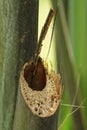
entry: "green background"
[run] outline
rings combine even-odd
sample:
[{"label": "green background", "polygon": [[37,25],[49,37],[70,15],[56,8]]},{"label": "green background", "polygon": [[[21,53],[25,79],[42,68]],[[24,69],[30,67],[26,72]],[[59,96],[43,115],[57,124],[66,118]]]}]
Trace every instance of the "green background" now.
[{"label": "green background", "polygon": [[[87,3],[86,0],[62,0],[56,1],[58,0],[52,1],[51,0],[45,1],[47,0],[42,1],[40,0],[39,5],[39,34],[40,36],[40,31],[48,13],[50,9],[51,8],[58,9],[57,19],[56,21],[55,30],[50,51],[48,58],[48,62],[51,62],[52,66],[51,66],[57,73],[57,71],[61,73],[64,87],[63,92],[62,103],[63,103],[68,104],[72,104],[72,102],[69,98],[73,97],[72,99],[76,96],[78,97],[79,103],[74,103],[79,106],[83,101],[84,103],[81,105],[85,107],[80,109],[81,113],[82,122],[84,129],[87,129],[86,123],[87,121],[87,99],[86,101],[87,95],[87,57],[87,43],[86,45],[87,39],[86,33],[87,28],[86,23],[87,19],[86,8]],[[59,123],[59,127],[63,121],[64,121],[61,128],[63,130],[73,130],[77,123],[73,124],[72,119],[73,121],[73,115],[74,114],[70,115],[67,119],[65,119],[68,113],[69,115],[69,111],[71,107],[64,106],[63,107],[61,103],[60,112]],[[49,29],[49,31],[43,44],[43,48],[42,51],[41,56],[45,59],[47,53],[45,48],[49,47],[50,37],[53,23],[52,23]],[[76,87],[72,85],[74,81],[74,78],[78,87],[74,88]],[[61,1],[63,5],[63,10],[61,6],[61,5]],[[67,47],[67,53],[66,51],[65,47],[66,49]],[[68,89],[72,89],[70,90],[68,92]],[[78,120],[79,116],[78,116],[77,120]],[[62,43],[66,42],[65,43],[65,44]],[[49,63],[48,64],[50,67]],[[77,90],[77,95],[76,93]],[[72,95],[71,97],[69,96]],[[69,78],[70,76],[70,80]]]}]

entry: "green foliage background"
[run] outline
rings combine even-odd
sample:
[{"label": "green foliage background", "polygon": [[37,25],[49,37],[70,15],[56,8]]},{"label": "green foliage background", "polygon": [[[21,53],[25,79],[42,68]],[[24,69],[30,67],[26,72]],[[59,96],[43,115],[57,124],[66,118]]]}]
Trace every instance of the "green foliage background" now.
[{"label": "green foliage background", "polygon": [[[52,56],[48,56],[51,57],[52,64],[54,69],[56,68],[56,70],[58,69],[62,76],[64,85],[65,86],[64,88],[62,102],[68,104],[72,104],[72,101],[69,99],[72,97],[74,98],[76,91],[75,87],[73,85],[75,80],[77,85],[79,86],[77,94],[78,96],[79,103],[76,104],[79,105],[84,101],[82,100],[86,100],[87,96],[87,72],[87,59],[86,52],[87,47],[86,40],[87,39],[86,34],[87,30],[86,21],[87,21],[86,8],[87,3],[86,0],[55,0],[43,1],[43,2],[40,0],[40,5],[39,3],[40,9],[39,8],[40,16],[40,21],[44,19],[45,18],[41,17],[41,13],[48,9],[48,10],[52,7],[55,9],[59,8],[58,9],[58,13],[56,22],[55,33],[56,31],[55,37],[52,44],[55,44],[56,42],[56,45],[52,45],[50,52],[54,57],[53,59]],[[73,130],[74,128],[78,123],[73,124],[72,120],[73,120],[72,115],[67,118],[62,125],[61,129],[64,130]],[[81,104],[86,108],[82,108],[81,111],[81,115],[83,127],[86,130],[87,128],[86,124],[87,118],[87,101],[85,101],[84,104]],[[59,127],[60,125],[69,112],[70,108],[69,107],[61,106],[60,110],[60,114]],[[63,10],[61,6],[61,5],[61,1],[63,5]],[[80,116],[78,116],[77,121],[79,117]],[[48,42],[46,39],[45,42],[46,40],[48,44]],[[43,26],[42,22],[41,23]],[[44,58],[44,53],[43,56]],[[67,90],[70,89],[69,91]],[[69,96],[72,95],[71,97]]]}]

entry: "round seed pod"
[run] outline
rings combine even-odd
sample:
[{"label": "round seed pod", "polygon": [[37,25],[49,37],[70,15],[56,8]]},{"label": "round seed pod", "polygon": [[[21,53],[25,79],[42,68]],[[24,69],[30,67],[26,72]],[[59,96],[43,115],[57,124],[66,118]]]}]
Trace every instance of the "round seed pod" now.
[{"label": "round seed pod", "polygon": [[[32,72],[34,72],[30,70],[33,70],[34,64],[33,66],[34,62],[32,61],[28,63],[27,63],[24,65],[22,70],[20,74],[20,81],[21,91],[24,99],[26,103],[30,109],[33,113],[34,114],[40,117],[48,117],[54,114],[59,106],[60,105],[61,97],[61,90],[62,88],[60,80],[61,79],[60,74],[57,74],[54,72],[53,71],[49,72],[47,70],[44,66],[43,62],[41,61],[40,60],[38,67],[37,65],[37,70],[35,75],[33,76],[37,76],[32,80],[31,76],[32,78]],[[32,89],[32,83],[29,82],[33,82],[34,87]],[[41,80],[36,83],[34,83],[35,82],[36,82],[36,80]],[[38,87],[39,84],[40,87]],[[42,83],[42,87],[41,85]],[[37,86],[35,86],[36,84]],[[36,87],[36,89],[34,88]],[[40,89],[37,89],[38,88]]]}]

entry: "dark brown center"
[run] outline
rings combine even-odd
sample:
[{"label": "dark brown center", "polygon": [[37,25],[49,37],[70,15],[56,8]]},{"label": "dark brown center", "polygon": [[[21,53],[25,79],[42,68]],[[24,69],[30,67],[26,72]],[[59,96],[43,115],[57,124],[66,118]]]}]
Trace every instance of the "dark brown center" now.
[{"label": "dark brown center", "polygon": [[40,91],[45,87],[46,83],[46,74],[44,66],[41,58],[39,56],[38,61],[36,66],[34,62],[35,61],[31,61],[29,65],[27,66],[26,67],[24,71],[24,75],[25,79],[29,86],[30,87],[34,90]]}]

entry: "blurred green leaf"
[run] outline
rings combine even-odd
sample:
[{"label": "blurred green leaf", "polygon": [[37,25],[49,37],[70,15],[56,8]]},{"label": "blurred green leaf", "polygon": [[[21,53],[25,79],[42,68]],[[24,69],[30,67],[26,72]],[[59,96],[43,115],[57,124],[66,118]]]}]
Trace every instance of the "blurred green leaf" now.
[{"label": "blurred green leaf", "polygon": [[[84,1],[76,2],[78,1],[68,1],[69,7],[69,9],[67,9],[68,5],[65,8],[64,2],[60,0],[58,2],[58,4],[57,1],[52,1],[54,9],[57,9],[57,5],[58,5],[58,12],[56,30],[56,42],[57,54],[58,60],[57,58],[58,64],[58,69],[61,74],[63,80],[64,86],[64,93],[68,94],[68,98],[69,98],[71,105],[73,101],[73,100],[76,95],[75,95],[77,87],[78,73],[79,68],[80,66],[80,62],[81,64],[84,58],[83,53],[85,53],[85,50],[82,48],[85,48],[83,44],[85,41],[85,19],[84,21],[85,16]],[[83,110],[78,110],[77,112],[73,114],[74,120],[73,128],[71,129],[81,130],[86,129],[85,125],[85,121],[84,114],[82,111]],[[78,104],[78,106],[81,102],[81,92],[79,91],[77,96],[76,99],[76,104]],[[86,70],[86,67],[84,67],[83,71],[82,69],[80,74],[81,78],[83,74],[81,73],[85,73],[84,72],[84,68]],[[68,14],[67,15],[67,11],[64,10],[66,9],[68,10]],[[69,23],[71,27],[71,29],[69,29],[69,28]],[[81,48],[77,46],[81,44],[81,47]],[[75,48],[72,46],[76,46]],[[75,122],[79,121],[78,122],[78,123]],[[66,128],[69,129],[71,128]],[[69,18],[69,22],[68,20]],[[81,60],[82,58],[82,61]]]}]

